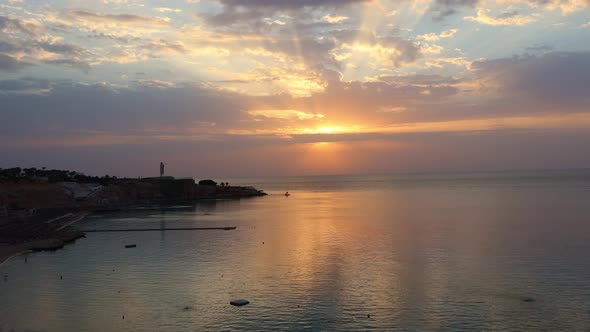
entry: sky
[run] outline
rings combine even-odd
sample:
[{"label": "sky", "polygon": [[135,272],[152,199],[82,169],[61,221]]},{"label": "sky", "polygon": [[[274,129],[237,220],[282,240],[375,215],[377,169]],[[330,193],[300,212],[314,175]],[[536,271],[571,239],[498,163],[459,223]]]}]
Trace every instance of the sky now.
[{"label": "sky", "polygon": [[590,0],[149,0],[0,0],[0,167],[40,167],[72,169],[94,175],[141,176],[158,175],[160,160],[166,163],[167,173],[174,176],[221,177],[481,170],[590,168]]}]

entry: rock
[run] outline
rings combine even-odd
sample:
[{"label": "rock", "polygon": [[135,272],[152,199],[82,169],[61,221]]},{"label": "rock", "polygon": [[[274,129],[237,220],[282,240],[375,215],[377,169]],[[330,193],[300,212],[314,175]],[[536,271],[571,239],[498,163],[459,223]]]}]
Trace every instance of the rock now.
[{"label": "rock", "polygon": [[231,305],[238,306],[242,306],[246,305],[250,303],[249,301],[242,299],[238,299],[240,300],[234,300],[230,302]]}]

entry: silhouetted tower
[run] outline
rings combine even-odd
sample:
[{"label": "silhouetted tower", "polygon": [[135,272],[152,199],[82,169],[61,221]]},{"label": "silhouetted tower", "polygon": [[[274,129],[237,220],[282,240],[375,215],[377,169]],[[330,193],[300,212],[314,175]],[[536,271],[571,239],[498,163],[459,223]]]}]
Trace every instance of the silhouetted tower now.
[{"label": "silhouetted tower", "polygon": [[161,178],[164,174],[165,165],[162,161],[160,164],[160,176]]}]

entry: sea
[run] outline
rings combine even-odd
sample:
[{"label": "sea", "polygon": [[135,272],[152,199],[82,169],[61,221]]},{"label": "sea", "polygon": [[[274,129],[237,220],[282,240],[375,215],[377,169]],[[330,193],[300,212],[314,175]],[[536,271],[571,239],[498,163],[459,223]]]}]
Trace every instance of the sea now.
[{"label": "sea", "polygon": [[[236,230],[219,230],[92,233],[58,251],[27,253],[13,258],[0,266],[0,331],[444,331],[590,331],[590,170],[418,173],[386,175],[320,176],[234,179],[217,179],[235,185],[251,185],[268,192],[268,196],[244,199],[200,201],[190,206],[174,206],[92,214],[77,226],[82,229],[205,227],[235,226]],[[229,304],[238,298],[251,302],[238,308]]]}]

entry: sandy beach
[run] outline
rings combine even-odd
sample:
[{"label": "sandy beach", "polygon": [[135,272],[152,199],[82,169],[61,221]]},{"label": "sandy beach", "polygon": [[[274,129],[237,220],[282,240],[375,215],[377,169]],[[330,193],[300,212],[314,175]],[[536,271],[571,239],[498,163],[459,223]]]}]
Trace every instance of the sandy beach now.
[{"label": "sandy beach", "polygon": [[12,258],[24,253],[28,252],[33,250],[29,244],[19,244],[17,245],[10,245],[0,246],[0,266],[1,266],[6,262]]}]

